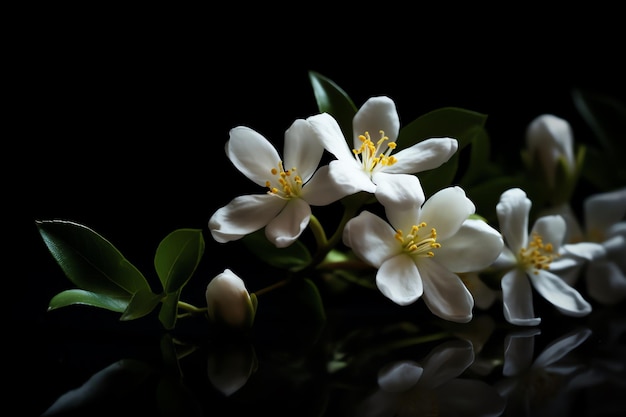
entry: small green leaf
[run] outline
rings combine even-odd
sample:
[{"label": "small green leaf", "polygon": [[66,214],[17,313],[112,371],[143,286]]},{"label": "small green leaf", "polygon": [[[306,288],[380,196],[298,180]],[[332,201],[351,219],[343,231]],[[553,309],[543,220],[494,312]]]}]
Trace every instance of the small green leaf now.
[{"label": "small green leaf", "polygon": [[74,222],[58,220],[35,221],[44,241],[54,258],[69,279],[80,288],[95,293],[116,298],[121,298],[142,290],[150,290],[149,284],[141,273],[108,241],[96,232],[85,226]]},{"label": "small green leaf", "polygon": [[285,248],[278,248],[274,245],[265,237],[264,230],[260,230],[244,237],[242,240],[246,247],[261,260],[266,263],[277,268],[283,269],[294,270],[306,266],[311,259],[311,255],[307,248],[299,241],[294,242],[293,244]]},{"label": "small green leaf", "polygon": [[178,302],[180,298],[182,288],[177,291],[172,293],[168,293],[165,299],[162,300],[162,304],[159,313],[159,319],[163,326],[166,330],[170,330],[174,328],[177,320],[178,310]]},{"label": "small green leaf", "polygon": [[356,106],[343,89],[342,89],[334,82],[328,78],[314,71],[309,71],[309,77],[317,103],[319,111],[328,113],[336,119],[345,137],[350,142],[353,136],[352,129],[352,120],[357,111]]},{"label": "small green leaf", "polygon": [[118,298],[95,293],[79,289],[70,289],[57,294],[51,300],[49,304],[48,311],[71,305],[87,305],[121,313],[125,311],[130,301],[130,297]]},{"label": "small green leaf", "polygon": [[186,284],[195,271],[204,253],[205,245],[201,229],[180,229],[171,233],[162,240],[157,249],[154,261],[155,267],[160,280],[166,293],[176,292]]},{"label": "small green leaf", "polygon": [[155,294],[150,291],[137,291],[132,297],[128,306],[120,318],[121,321],[133,320],[148,315],[158,305],[161,300],[161,295]]}]

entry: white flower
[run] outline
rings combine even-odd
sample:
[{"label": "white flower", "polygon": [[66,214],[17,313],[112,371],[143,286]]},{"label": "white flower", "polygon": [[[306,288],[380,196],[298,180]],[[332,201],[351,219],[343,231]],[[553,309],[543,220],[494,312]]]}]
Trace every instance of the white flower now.
[{"label": "white flower", "polygon": [[416,206],[404,210],[391,206],[387,207],[386,212],[389,223],[366,210],[348,222],[344,230],[343,240],[361,259],[378,269],[375,283],[384,295],[399,305],[407,305],[422,297],[433,314],[450,321],[467,322],[471,320],[474,303],[473,297],[457,273],[461,273],[480,270],[490,265],[497,257],[503,246],[502,235],[481,220],[467,219],[475,211],[475,207],[460,187],[448,187],[436,193],[420,207]]},{"label": "white flower", "polygon": [[556,185],[556,173],[558,164],[563,160],[567,172],[571,175],[576,171],[576,165],[573,148],[573,133],[570,125],[566,120],[550,114],[543,114],[534,119],[528,126],[526,133],[526,142],[531,158],[537,157],[542,168],[549,187],[551,188]]},{"label": "white flower", "polygon": [[416,200],[423,199],[423,192],[418,178],[412,174],[436,168],[446,162],[458,149],[457,139],[447,138],[430,138],[392,155],[400,129],[400,120],[394,103],[389,97],[382,96],[369,98],[353,117],[353,149],[350,149],[340,127],[334,118],[326,113],[313,116],[308,119],[318,134],[325,148],[337,158],[329,163],[331,178],[343,192],[344,196],[363,191],[374,194],[379,202],[384,205],[395,204],[412,204]]},{"label": "white flower", "polygon": [[[538,293],[565,315],[579,317],[591,313],[591,305],[582,297],[578,291],[569,285],[560,277],[553,272],[556,265],[551,265],[558,256],[566,230],[565,220],[559,215],[543,216],[537,219],[529,236],[528,226],[531,203],[524,191],[516,187],[506,191],[502,194],[496,208],[500,229],[506,244],[500,256],[493,266],[495,269],[506,270],[501,282],[504,314],[506,320],[513,324],[530,326],[540,324],[541,318],[534,317],[533,298],[531,284]],[[558,267],[563,269],[575,266],[575,262],[570,259],[564,259]]]},{"label": "white flower", "polygon": [[378,385],[379,389],[361,403],[357,410],[359,416],[420,416],[431,415],[498,416],[504,411],[505,402],[495,389],[482,380],[458,378],[473,362],[474,354],[471,344],[466,341],[455,340],[441,344],[433,349],[421,363],[405,360],[392,363],[382,368],[378,374]]},{"label": "white flower", "polygon": [[582,233],[582,242],[564,244],[564,250],[587,261],[584,272],[586,288],[591,298],[603,304],[609,305],[618,303],[626,298],[626,233],[626,187],[613,191],[595,194],[586,198],[583,205],[584,219],[584,227]]},{"label": "white flower", "polygon": [[205,294],[209,316],[211,320],[224,323],[233,327],[248,327],[253,323],[255,312],[255,306],[249,294],[242,279],[229,269],[225,269],[224,271],[212,279],[207,286]]},{"label": "white flower", "polygon": [[290,246],[298,238],[309,224],[311,212],[310,205],[326,205],[342,197],[331,185],[328,175],[328,166],[323,167],[316,171],[325,150],[315,137],[309,122],[298,118],[285,133],[284,150],[284,161],[279,155],[276,149],[261,135],[252,129],[241,126],[232,129],[225,149],[228,157],[237,169],[258,185],[269,189],[265,194],[239,196],[213,214],[209,221],[210,232],[216,241],[222,243],[239,239],[264,227],[267,238],[279,248]]}]

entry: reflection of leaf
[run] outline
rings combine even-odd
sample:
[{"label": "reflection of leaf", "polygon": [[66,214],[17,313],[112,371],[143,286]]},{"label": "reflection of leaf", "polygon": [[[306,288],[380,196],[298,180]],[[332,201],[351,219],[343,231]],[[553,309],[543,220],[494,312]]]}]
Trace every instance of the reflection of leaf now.
[{"label": "reflection of leaf", "polygon": [[128,406],[126,399],[133,398],[133,391],[143,385],[154,370],[143,362],[130,359],[124,359],[113,364],[91,376],[83,385],[64,394],[55,401],[41,416],[65,415],[78,412],[88,415],[101,412],[100,407],[106,405],[113,415],[116,411],[123,415]]},{"label": "reflection of leaf", "polygon": [[309,77],[318,106],[319,111],[328,113],[334,117],[338,123],[345,137],[349,139],[353,137],[352,128],[352,120],[357,110],[356,106],[344,91],[336,83],[324,76],[314,71],[309,71]]},{"label": "reflection of leaf", "polygon": [[140,290],[150,290],[149,285],[141,273],[109,242],[94,231],[85,226],[73,222],[57,220],[50,221],[37,221],[36,224],[45,243],[56,261],[70,280],[80,288],[95,293],[116,298],[125,297]]}]

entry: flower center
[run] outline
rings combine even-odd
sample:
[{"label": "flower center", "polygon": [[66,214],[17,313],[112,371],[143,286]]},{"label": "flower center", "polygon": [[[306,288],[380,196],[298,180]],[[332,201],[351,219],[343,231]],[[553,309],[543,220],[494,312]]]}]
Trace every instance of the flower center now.
[{"label": "flower center", "polygon": [[538,274],[539,270],[548,270],[552,261],[559,256],[556,252],[555,254],[552,243],[544,243],[542,237],[538,234],[534,232],[532,239],[527,248],[520,249],[518,257],[519,263],[526,269],[533,269],[533,274]]},{"label": "flower center", "polygon": [[383,146],[389,139],[382,130],[379,132],[381,136],[375,145],[370,136],[368,131],[358,137],[362,143],[359,149],[352,149],[358,161],[360,154],[360,160],[363,170],[370,173],[370,175],[376,170],[382,170],[386,166],[390,166],[396,163],[397,159],[393,156],[390,156],[391,152],[396,148],[396,142],[390,142],[386,143],[386,147],[382,150]]},{"label": "flower center", "polygon": [[419,236],[419,231],[428,225],[424,222],[423,222],[418,225],[413,225],[409,234],[404,236],[402,231],[398,230],[394,237],[402,243],[403,250],[413,256],[422,257],[434,257],[433,249],[441,248],[441,244],[436,241],[437,237],[437,233],[435,228],[431,228],[430,232],[426,232],[424,237]]},{"label": "flower center", "polygon": [[268,193],[284,199],[290,199],[300,195],[302,188],[302,178],[296,174],[296,167],[286,171],[284,170],[282,160],[278,164],[278,168],[271,168],[272,179],[266,181],[266,187],[268,187]]}]

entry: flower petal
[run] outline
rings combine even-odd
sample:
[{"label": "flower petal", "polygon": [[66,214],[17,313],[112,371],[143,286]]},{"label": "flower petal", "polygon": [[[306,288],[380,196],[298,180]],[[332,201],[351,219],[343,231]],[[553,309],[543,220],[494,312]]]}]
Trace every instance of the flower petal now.
[{"label": "flower petal", "polygon": [[421,297],[423,293],[423,284],[417,267],[412,258],[404,254],[400,254],[389,259],[383,262],[376,275],[376,284],[381,293],[397,304],[402,306],[411,304]]},{"label": "flower petal", "polygon": [[319,168],[308,182],[305,183],[302,189],[301,197],[311,205],[318,206],[325,206],[341,199],[346,196],[354,193],[354,190],[347,190],[335,184],[330,174],[329,166],[326,165]]},{"label": "flower petal", "polygon": [[277,167],[281,158],[274,146],[265,138],[257,132],[247,127],[240,126],[231,129],[229,139],[226,144],[225,148],[227,156],[231,161],[235,167],[247,177],[258,185],[265,187],[265,182],[270,175],[270,168]]},{"label": "flower petal", "polygon": [[423,204],[419,219],[420,222],[426,222],[428,228],[432,227],[436,228],[438,239],[444,241],[456,233],[462,225],[475,210],[475,205],[467,198],[463,189],[457,186],[444,188],[433,195]]},{"label": "flower petal", "polygon": [[626,216],[626,188],[622,188],[617,190],[593,195],[584,200],[583,207],[587,237],[592,239],[596,243],[606,239],[607,230],[616,223],[624,220]]},{"label": "flower petal", "polygon": [[481,270],[491,265],[498,257],[502,251],[504,245],[501,234],[482,220],[467,219],[462,225],[458,232],[448,239],[439,241],[442,246],[435,251],[435,258],[438,263],[445,265],[447,269],[459,273],[475,271]]},{"label": "flower petal", "polygon": [[295,167],[297,172],[305,183],[309,180],[317,168],[319,164],[324,151],[323,144],[318,140],[310,123],[302,119],[299,119],[294,121],[290,127],[285,133],[284,150],[283,154],[285,170],[290,170]]},{"label": "flower petal", "polygon": [[522,248],[527,247],[528,231],[528,219],[532,202],[527,197],[525,192],[519,188],[513,188],[503,192],[497,205],[496,210],[499,223],[499,228],[504,238],[505,243],[512,251],[516,253]]},{"label": "flower petal", "polygon": [[458,149],[458,141],[455,139],[444,137],[442,138],[432,138],[424,140],[410,147],[393,154],[396,158],[397,162],[390,166],[386,167],[385,172],[393,174],[405,173],[408,174],[418,173],[436,168],[448,161]]},{"label": "flower petal", "polygon": [[345,245],[351,248],[358,257],[376,268],[380,267],[384,261],[402,252],[400,244],[394,237],[396,232],[386,221],[374,214],[367,211],[363,211],[357,216],[348,221],[343,232],[343,241]]},{"label": "flower petal", "polygon": [[282,210],[286,203],[286,201],[268,194],[261,194],[257,195],[246,195],[237,197],[225,206],[217,210],[211,217],[209,221],[209,228],[213,238],[220,243],[236,240],[265,226]]},{"label": "flower petal", "polygon": [[586,272],[586,286],[589,296],[595,300],[605,305],[614,305],[626,299],[626,276],[616,263],[608,261],[598,260],[590,263]]},{"label": "flower petal", "polygon": [[422,376],[423,368],[415,362],[406,360],[382,367],[378,374],[378,384],[380,388],[387,392],[406,392],[416,384]]},{"label": "flower petal", "polygon": [[379,172],[372,178],[376,184],[375,197],[385,207],[392,205],[398,205],[400,210],[405,207],[418,206],[424,201],[425,197],[420,181],[416,176],[407,174],[388,174],[384,172]]},{"label": "flower petal", "polygon": [[310,117],[306,119],[310,124],[315,134],[326,150],[335,156],[337,159],[345,161],[353,161],[353,165],[357,163],[355,158],[337,121],[328,113],[322,113]]},{"label": "flower petal", "polygon": [[368,174],[363,171],[355,162],[336,159],[330,162],[329,165],[329,174],[332,181],[340,188],[341,192],[350,195],[362,191],[373,193],[376,191],[376,186],[371,180]]},{"label": "flower petal", "polygon": [[372,97],[365,102],[356,113],[353,119],[353,129],[354,135],[353,139],[354,145],[354,149],[359,149],[361,145],[361,141],[359,139],[359,135],[369,132],[375,144],[379,138],[378,133],[382,130],[392,143],[397,139],[400,127],[400,122],[395,103],[388,97],[382,95],[377,97]]},{"label": "flower petal", "polygon": [[552,342],[547,346],[543,350],[534,361],[533,366],[539,368],[547,368],[561,359],[577,347],[581,345],[591,335],[592,331],[587,328],[579,328],[560,337]]},{"label": "flower petal", "polygon": [[426,389],[433,389],[461,375],[473,362],[475,358],[474,350],[472,345],[469,341],[463,340],[452,340],[438,345],[422,360],[424,371],[421,379],[419,382],[421,388]]},{"label": "flower petal", "polygon": [[427,306],[433,314],[446,320],[462,323],[469,322],[472,318],[472,311],[474,304],[474,298],[458,275],[451,272],[436,262],[430,259],[421,259],[419,265],[419,271],[422,277],[424,288],[424,294],[423,298]]},{"label": "flower petal", "polygon": [[306,228],[309,223],[311,213],[311,209],[307,202],[300,198],[296,198],[289,201],[281,212],[272,220],[267,225],[265,231],[266,237],[279,248],[283,248],[291,245],[302,233]]},{"label": "flower petal", "polygon": [[517,264],[517,260],[515,255],[508,247],[504,246],[501,253],[496,260],[492,263],[491,267],[495,270],[508,270],[512,268]]},{"label": "flower petal", "polygon": [[550,215],[546,216],[543,216],[537,219],[534,224],[530,235],[537,233],[540,237],[541,235],[544,244],[551,243],[553,247],[554,252],[558,253],[564,240],[567,228],[566,223],[563,217],[559,215]]},{"label": "flower petal", "polygon": [[532,326],[539,325],[541,321],[539,317],[534,317],[533,299],[532,288],[530,284],[526,273],[518,269],[513,269],[505,274],[502,278],[501,282],[503,301],[503,312],[506,320],[511,324],[525,326]]},{"label": "flower petal", "polygon": [[591,305],[586,301],[578,291],[569,285],[562,279],[556,275],[546,270],[539,270],[536,275],[532,273],[528,275],[533,286],[546,300],[552,304],[562,313],[568,316],[580,317],[588,315],[592,309]]}]

